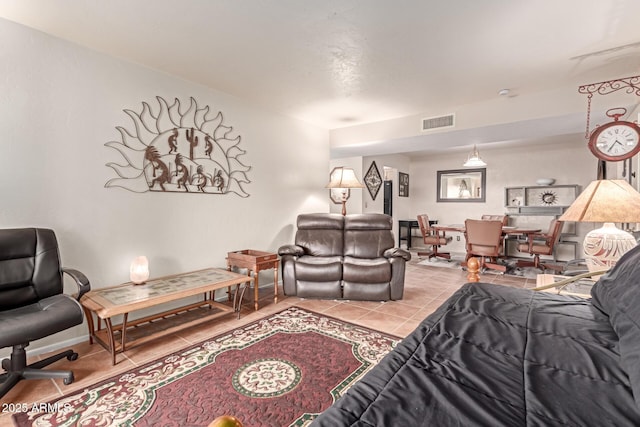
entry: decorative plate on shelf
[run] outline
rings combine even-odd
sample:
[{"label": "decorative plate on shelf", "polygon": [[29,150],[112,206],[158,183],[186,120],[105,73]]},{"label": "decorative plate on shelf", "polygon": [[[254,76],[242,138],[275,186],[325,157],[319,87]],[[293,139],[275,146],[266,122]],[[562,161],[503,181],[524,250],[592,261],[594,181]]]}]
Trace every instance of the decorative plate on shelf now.
[{"label": "decorative plate on shelf", "polygon": [[542,205],[552,205],[557,203],[557,195],[555,192],[547,190],[540,193],[540,201]]}]

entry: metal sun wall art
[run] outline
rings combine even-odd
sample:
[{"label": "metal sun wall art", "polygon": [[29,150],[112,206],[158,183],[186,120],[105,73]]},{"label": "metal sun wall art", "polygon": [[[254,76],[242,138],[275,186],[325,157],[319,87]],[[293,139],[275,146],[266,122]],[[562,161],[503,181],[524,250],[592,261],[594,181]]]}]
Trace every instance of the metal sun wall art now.
[{"label": "metal sun wall art", "polygon": [[209,107],[199,108],[195,99],[190,97],[190,104],[182,107],[177,97],[171,105],[162,97],[156,96],[160,108],[154,113],[148,103],[142,102],[142,109],[139,113],[128,109],[123,110],[132,119],[132,127],[128,129],[120,126],[116,127],[121,136],[121,141],[109,141],[105,145],[118,151],[127,164],[106,163],[106,166],[114,170],[118,177],[109,180],[104,187],[119,187],[135,192],[172,192],[212,194],[222,194],[233,193],[245,198],[249,196],[242,185],[252,182],[246,176],[251,167],[244,164],[239,158],[247,152],[239,148],[241,137],[232,135],[233,127],[223,125],[223,116],[221,111],[214,116]]}]

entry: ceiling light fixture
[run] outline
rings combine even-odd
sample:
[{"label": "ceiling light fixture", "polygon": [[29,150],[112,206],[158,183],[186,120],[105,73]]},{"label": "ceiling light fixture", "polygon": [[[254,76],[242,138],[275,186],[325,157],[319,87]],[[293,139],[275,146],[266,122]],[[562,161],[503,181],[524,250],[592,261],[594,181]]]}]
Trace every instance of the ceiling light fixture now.
[{"label": "ceiling light fixture", "polygon": [[501,96],[507,96],[510,92],[510,90],[505,88],[506,89],[502,89],[498,91],[498,94]]},{"label": "ceiling light fixture", "polygon": [[479,153],[475,144],[474,143],[473,149],[469,155],[466,162],[462,165],[465,167],[482,167],[487,166],[487,163],[485,162],[480,158]]}]

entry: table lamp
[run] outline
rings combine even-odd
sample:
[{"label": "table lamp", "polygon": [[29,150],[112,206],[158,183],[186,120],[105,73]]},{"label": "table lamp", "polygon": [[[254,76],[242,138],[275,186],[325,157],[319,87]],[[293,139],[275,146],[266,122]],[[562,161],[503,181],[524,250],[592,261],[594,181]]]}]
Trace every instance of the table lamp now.
[{"label": "table lamp", "polygon": [[130,280],[135,284],[144,284],[149,277],[149,265],[148,260],[146,256],[138,256],[131,262],[130,269]]},{"label": "table lamp", "polygon": [[583,247],[585,259],[589,271],[605,270],[611,268],[623,254],[636,246],[636,240],[631,234],[616,227],[614,223],[633,223],[640,222],[640,193],[624,180],[597,180],[592,181],[558,220],[564,221],[587,222],[604,222],[603,227],[589,231],[584,240]]},{"label": "table lamp", "polygon": [[330,174],[330,181],[325,188],[334,189],[341,189],[342,215],[346,215],[346,202],[349,197],[349,188],[362,188],[365,186],[357,180],[354,170],[352,168],[340,167],[335,167]]}]

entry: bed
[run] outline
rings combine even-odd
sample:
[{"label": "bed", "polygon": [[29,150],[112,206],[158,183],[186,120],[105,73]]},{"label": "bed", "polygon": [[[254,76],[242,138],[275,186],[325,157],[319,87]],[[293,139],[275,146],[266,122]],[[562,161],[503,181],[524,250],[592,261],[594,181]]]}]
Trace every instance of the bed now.
[{"label": "bed", "polygon": [[313,422],[312,426],[533,426],[640,425],[640,282],[640,246],[623,256],[616,266],[593,286],[591,299],[482,283],[466,283],[410,334],[374,368]]}]

